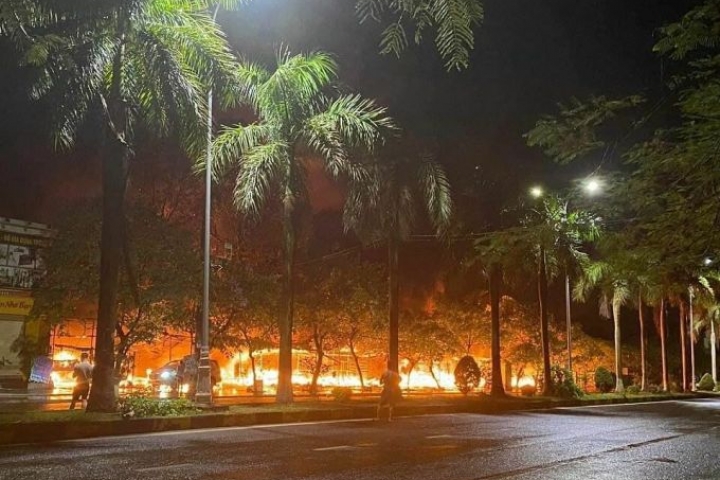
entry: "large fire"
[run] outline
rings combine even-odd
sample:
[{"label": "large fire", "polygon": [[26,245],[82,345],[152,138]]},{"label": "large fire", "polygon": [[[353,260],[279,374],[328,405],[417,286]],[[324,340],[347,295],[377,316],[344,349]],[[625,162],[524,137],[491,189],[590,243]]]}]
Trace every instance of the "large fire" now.
[{"label": "large fire", "polygon": [[[277,350],[255,351],[255,375],[247,352],[238,352],[229,359],[220,357],[216,360],[224,361],[220,368],[220,380],[214,389],[216,395],[241,395],[253,393],[273,394],[278,382]],[[317,384],[321,391],[329,392],[333,387],[345,387],[357,390],[376,390],[380,388],[379,378],[385,361],[381,358],[364,358],[362,371],[363,379],[362,383],[354,362],[349,360],[349,355],[338,354],[331,357],[330,365],[325,365],[318,377]],[[400,367],[401,387],[407,390],[426,390],[457,391],[454,375],[452,371],[456,361],[433,362],[432,369],[426,362],[419,362],[411,368],[408,361],[403,360]],[[59,350],[53,356],[53,371],[51,375],[55,393],[66,392],[74,387],[75,382],[72,376],[73,367],[79,360],[79,356],[67,350]],[[293,350],[294,370],[292,378],[294,386],[300,391],[308,391],[313,377],[311,369],[314,358],[310,351]],[[129,392],[137,389],[154,388],[150,378],[153,370],[147,369],[143,375],[129,375],[120,382],[120,392]],[[188,393],[189,385],[183,384],[176,387],[165,385],[155,386],[156,393],[163,397],[171,396],[177,393],[173,389],[179,389],[181,393]],[[532,376],[524,376],[520,378],[513,376],[510,381],[511,389],[535,386],[536,382]],[[488,379],[480,378],[479,391],[484,390]]]},{"label": "large fire", "polygon": [[[275,389],[278,381],[278,372],[273,362],[270,367],[263,365],[263,357],[276,355],[276,351],[270,350],[256,353],[256,364],[254,377],[246,353],[236,353],[221,369],[221,390],[236,394],[253,391],[255,380],[262,390]],[[448,370],[449,362],[435,362],[432,367],[432,374],[427,363],[421,362],[410,369],[408,361],[403,361],[400,368],[401,386],[406,389],[427,389],[456,390],[454,375]],[[323,370],[317,380],[318,386],[325,389],[336,387],[346,387],[355,389],[380,387],[379,379],[382,369],[378,367],[373,371],[363,371],[363,383],[355,369],[345,368]],[[305,368],[295,368],[292,377],[293,384],[301,389],[312,384],[312,373]],[[299,359],[310,356],[310,352],[298,350],[293,352],[296,364]],[[483,377],[480,383],[480,389],[485,387],[486,381]],[[378,359],[376,363],[382,364],[382,359]]]}]

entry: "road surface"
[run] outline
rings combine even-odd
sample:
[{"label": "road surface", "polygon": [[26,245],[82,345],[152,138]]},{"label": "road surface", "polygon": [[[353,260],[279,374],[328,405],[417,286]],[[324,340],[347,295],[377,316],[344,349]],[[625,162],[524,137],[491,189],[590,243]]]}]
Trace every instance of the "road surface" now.
[{"label": "road surface", "polygon": [[353,479],[442,480],[519,479],[524,480],[679,479],[720,479],[720,400],[713,399],[618,406],[575,408],[495,415],[456,414],[397,418],[393,423],[365,420],[180,432],[66,442],[43,446],[0,447],[0,480],[156,479],[347,480]]}]

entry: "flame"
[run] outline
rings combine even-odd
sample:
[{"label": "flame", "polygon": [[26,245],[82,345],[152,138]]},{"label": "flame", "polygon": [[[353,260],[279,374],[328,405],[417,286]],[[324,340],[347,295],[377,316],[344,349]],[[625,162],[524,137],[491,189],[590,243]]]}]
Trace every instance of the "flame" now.
[{"label": "flame", "polygon": [[54,354],[53,359],[54,361],[63,362],[71,362],[76,361],[80,358],[68,351],[64,350],[60,350],[60,351]]},{"label": "flame", "polygon": [[536,386],[536,382],[533,376],[525,376],[518,378],[517,376],[513,376],[511,380],[511,387],[514,388],[520,389],[524,387],[529,386],[533,387]]},{"label": "flame", "polygon": [[56,394],[58,390],[62,390],[73,389],[75,386],[75,380],[72,376],[72,372],[58,371],[52,371],[51,374],[51,378],[53,382],[53,389]]},{"label": "flame", "polygon": [[[401,365],[401,386],[406,389],[440,389],[450,391],[457,391],[453,372],[447,369],[451,366],[446,362],[435,362],[432,367],[435,378],[430,372],[428,365],[423,362],[416,364],[412,370],[408,372],[408,362],[404,361]],[[253,376],[246,352],[240,352],[235,354],[221,369],[221,381],[218,387],[222,392],[235,394],[253,391]],[[359,375],[347,371],[333,371],[319,375],[317,383],[319,387],[326,389],[337,387],[346,387],[360,390],[362,386]],[[261,361],[256,361],[256,368],[257,379],[263,391],[272,391],[277,387],[278,379],[278,370],[271,368],[263,368]],[[292,383],[299,387],[308,387],[312,382],[312,373],[295,369],[292,375]],[[379,378],[368,378],[364,376],[364,387],[380,387]],[[277,350],[257,352],[256,358],[260,359],[263,355],[276,354]],[[485,389],[486,379],[481,377],[479,389]],[[293,350],[293,355],[307,355],[309,352]]]}]

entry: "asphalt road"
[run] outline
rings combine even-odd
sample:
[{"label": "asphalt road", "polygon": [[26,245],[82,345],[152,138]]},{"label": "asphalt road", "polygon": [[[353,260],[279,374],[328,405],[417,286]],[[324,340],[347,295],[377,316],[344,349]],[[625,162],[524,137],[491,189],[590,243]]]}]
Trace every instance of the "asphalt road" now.
[{"label": "asphalt road", "polygon": [[522,479],[526,480],[677,479],[720,479],[720,400],[696,400],[620,406],[560,409],[550,411],[489,415],[464,414],[398,418],[392,423],[366,420],[181,432],[66,442],[43,446],[0,447],[0,480],[121,479],[282,479],[347,480],[368,479],[427,480]]}]

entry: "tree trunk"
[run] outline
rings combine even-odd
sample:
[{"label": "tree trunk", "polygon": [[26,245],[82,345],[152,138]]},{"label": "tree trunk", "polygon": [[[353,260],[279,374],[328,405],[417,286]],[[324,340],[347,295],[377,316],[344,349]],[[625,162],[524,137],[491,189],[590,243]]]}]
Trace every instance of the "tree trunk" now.
[{"label": "tree trunk", "polygon": [[710,325],[711,331],[710,341],[711,363],[711,369],[713,380],[717,383],[717,363],[716,344],[717,342],[715,324],[714,319],[711,319]]},{"label": "tree trunk", "polygon": [[622,367],[621,334],[620,316],[621,314],[621,304],[619,301],[613,300],[613,306],[614,334],[615,356],[615,362],[616,384],[615,392],[620,393],[624,392],[624,383],[622,377]]},{"label": "tree trunk", "polygon": [[639,294],[638,303],[638,315],[640,331],[640,343],[641,365],[641,390],[644,391],[646,390],[646,343],[645,339],[644,326],[643,303],[642,294]]},{"label": "tree trunk", "polygon": [[567,363],[567,369],[574,378],[572,362],[572,331],[571,308],[571,297],[570,278],[566,268],[565,277],[565,303],[566,325]]},{"label": "tree trunk", "polygon": [[318,391],[318,380],[320,375],[322,371],[322,366],[324,357],[323,340],[317,330],[317,327],[315,327],[315,331],[313,337],[313,343],[315,344],[316,354],[316,358],[315,365],[313,371],[310,388],[310,392],[312,395],[316,395]]},{"label": "tree trunk", "polygon": [[696,379],[695,381],[696,373],[695,350],[695,338],[693,325],[694,321],[693,302],[694,304],[693,292],[692,288],[689,288],[688,296],[689,300],[688,306],[689,330],[690,354],[690,387],[691,391],[696,391]]},{"label": "tree trunk", "polygon": [[127,107],[122,95],[122,78],[125,59],[125,35],[128,19],[124,10],[118,19],[120,32],[118,46],[113,58],[112,81],[105,112],[104,141],[102,168],[103,202],[103,215],[100,245],[101,252],[97,328],[95,348],[95,362],[92,387],[90,393],[87,410],[97,412],[113,412],[116,408],[115,380],[114,375],[114,336],[117,319],[117,294],[120,268],[123,258],[123,250],[125,230],[125,198],[128,180],[128,160],[131,152],[126,139],[127,115]]},{"label": "tree trunk", "polygon": [[491,368],[492,372],[491,385],[491,396],[504,396],[505,394],[502,378],[500,317],[500,304],[502,276],[502,271],[500,265],[493,263],[490,268],[489,281],[489,285],[491,308]]},{"label": "tree trunk", "polygon": [[548,396],[552,395],[553,391],[551,375],[550,352],[549,330],[547,306],[548,296],[548,288],[546,266],[545,251],[543,247],[540,247],[540,253],[538,273],[538,296],[540,311],[541,337],[543,364],[543,395]]},{"label": "tree trunk", "polygon": [[103,182],[103,215],[100,246],[101,253],[97,327],[93,381],[87,410],[97,412],[115,412],[116,404],[114,366],[115,362],[114,347],[114,337],[117,319],[117,294],[120,268],[122,261],[122,251],[125,220],[125,196],[127,187],[129,150],[126,145],[113,138],[105,149],[102,172]]},{"label": "tree trunk", "polygon": [[359,358],[355,350],[354,343],[352,340],[349,343],[349,348],[355,364],[359,379],[361,387],[364,391],[365,386],[364,385],[364,380]]},{"label": "tree trunk", "polygon": [[664,299],[661,299],[659,309],[660,338],[661,344],[662,375],[662,385],[663,391],[668,391],[668,374],[666,350],[666,336],[665,313],[665,303]]},{"label": "tree trunk", "polygon": [[410,360],[408,364],[406,387],[408,390],[410,387],[411,375],[415,367],[419,361],[420,360],[416,360],[414,361]]},{"label": "tree trunk", "polygon": [[399,240],[392,234],[388,244],[389,266],[389,349],[388,368],[393,371],[399,372]]},{"label": "tree trunk", "polygon": [[251,364],[251,367],[253,382],[252,390],[254,394],[260,393],[257,389],[257,380],[256,363],[253,350],[249,348],[248,352],[248,356]]},{"label": "tree trunk", "polygon": [[429,372],[431,376],[435,382],[438,389],[442,391],[442,387],[438,379],[435,374],[433,366],[434,361],[430,360],[429,361]]},{"label": "tree trunk", "polygon": [[688,390],[687,367],[686,337],[686,310],[684,301],[681,298],[679,309],[680,310],[679,315],[680,339],[681,345],[681,357],[682,379],[682,391],[685,392]]},{"label": "tree trunk", "polygon": [[285,242],[285,289],[286,311],[284,316],[279,321],[279,371],[276,402],[280,404],[288,404],[293,402],[292,369],[292,338],[294,307],[294,261],[296,242],[292,208],[285,206],[283,221]]}]

